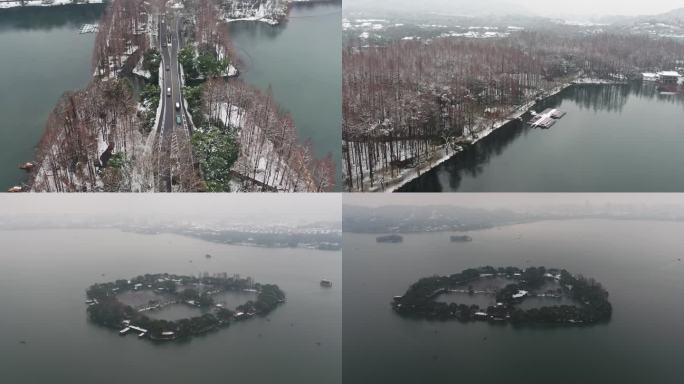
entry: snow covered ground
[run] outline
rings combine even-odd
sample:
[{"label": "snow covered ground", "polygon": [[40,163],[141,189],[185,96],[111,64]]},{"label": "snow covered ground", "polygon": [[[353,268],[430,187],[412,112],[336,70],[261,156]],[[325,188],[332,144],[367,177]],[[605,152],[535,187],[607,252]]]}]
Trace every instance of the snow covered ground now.
[{"label": "snow covered ground", "polygon": [[[391,177],[390,170],[383,168],[375,170],[375,182],[371,188],[368,178],[368,170],[364,165],[364,191],[371,192],[394,192],[426,172],[443,163],[461,151],[465,148],[458,146],[450,150],[444,145],[433,147],[433,152],[426,158],[422,158],[415,167],[395,170],[395,176]],[[468,134],[462,137],[471,144],[474,144],[483,139],[512,120],[519,118],[534,106],[537,100],[532,100],[518,107],[503,119],[472,129]],[[574,84],[615,84],[617,81],[580,77],[572,81],[561,84],[544,93],[545,98],[555,95]],[[401,153],[400,159],[408,159],[408,154]]]},{"label": "snow covered ground", "polygon": [[[245,131],[244,111],[236,106],[221,103],[214,117],[224,123],[233,127],[239,128],[238,139],[240,143],[240,156],[231,169],[235,173],[273,188],[279,191],[296,192],[290,184],[290,180],[305,179],[304,177],[297,178],[295,171],[289,165],[277,152],[273,143],[267,140],[263,147],[254,146],[255,138],[262,137],[261,127],[256,126],[249,132]],[[287,177],[276,177],[268,174],[268,165],[278,164],[278,168],[284,171]],[[233,185],[234,190],[240,190],[243,186]]]},{"label": "snow covered ground", "polygon": [[288,7],[288,1],[282,2],[274,0],[269,0],[264,3],[260,3],[258,7],[251,7],[246,4],[236,4],[233,2],[226,6],[226,8],[222,8],[224,14],[222,18],[227,22],[240,21],[257,21],[266,23],[272,25],[278,25],[282,19],[286,16]]},{"label": "snow covered ground", "polygon": [[143,67],[144,55],[141,55],[141,56],[138,62],[132,72],[137,75],[143,77],[148,80],[152,78],[152,75],[150,71],[144,69]]},{"label": "snow covered ground", "polygon": [[21,7],[44,7],[55,6],[68,5],[91,4],[100,4],[104,2],[104,0],[84,0],[84,2],[80,2],[76,3],[71,0],[27,0],[23,5],[18,1],[4,2],[0,2],[0,9],[5,9]]}]

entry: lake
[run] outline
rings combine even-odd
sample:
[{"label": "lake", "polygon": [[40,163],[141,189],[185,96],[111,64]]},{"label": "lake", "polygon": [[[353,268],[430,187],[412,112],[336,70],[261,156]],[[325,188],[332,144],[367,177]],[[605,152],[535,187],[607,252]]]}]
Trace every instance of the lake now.
[{"label": "lake", "polygon": [[531,128],[519,122],[514,122],[500,129],[463,152],[406,185],[400,190],[406,192],[479,191],[580,192],[665,192],[684,191],[684,157],[681,152],[684,145],[684,95],[661,95],[652,83],[634,83],[626,85],[585,85],[573,86],[535,106],[537,113],[550,106],[568,113],[549,129]]},{"label": "lake", "polygon": [[[273,249],[224,245],[176,235],[146,235],[109,229],[85,230],[84,229],[0,231],[0,241],[4,249],[0,271],[0,341],[1,381],[8,383],[115,383],[127,382],[174,383],[208,382],[293,383],[341,383],[341,253],[302,249]],[[195,275],[205,271],[211,273],[224,272],[254,277],[256,282],[277,284],[287,294],[287,301],[264,318],[256,318],[233,324],[228,328],[183,342],[173,342],[157,345],[133,336],[120,337],[116,331],[90,323],[86,316],[85,291],[94,282],[107,282],[148,273],[168,273]],[[334,281],[333,288],[323,288],[318,284],[323,277]],[[179,316],[172,307],[166,318]],[[221,301],[236,303],[235,298],[225,297]]]},{"label": "lake", "polygon": [[0,10],[0,52],[4,52],[0,61],[0,155],[0,189],[4,190],[27,180],[26,174],[18,169],[18,165],[34,159],[34,150],[42,135],[48,115],[54,108],[60,96],[66,91],[86,86],[91,76],[91,60],[95,34],[78,34],[82,23],[96,23],[104,9],[104,5],[81,5],[73,6]]},{"label": "lake", "polygon": [[[344,380],[353,383],[421,383],[444,382],[495,383],[511,382],[532,383],[551,382],[574,383],[679,383],[684,372],[684,367],[674,362],[684,359],[684,303],[684,262],[676,260],[682,257],[684,222],[593,220],[545,221],[469,232],[474,241],[466,243],[450,243],[449,233],[405,234],[403,244],[377,244],[374,235],[344,233],[343,288],[343,340]],[[539,266],[565,268],[572,273],[594,278],[609,291],[614,315],[609,323],[587,327],[568,328],[543,326],[516,327],[478,322],[464,324],[457,321],[433,321],[409,319],[398,316],[390,308],[391,297],[404,294],[409,286],[422,277],[455,273],[467,268],[485,266]]]},{"label": "lake", "polygon": [[230,23],[231,36],[243,64],[241,79],[263,90],[267,90],[270,84],[275,99],[280,106],[291,114],[299,132],[301,143],[310,138],[315,153],[319,158],[331,152],[337,168],[337,190],[341,189],[341,80],[341,49],[342,45],[341,28],[341,3],[296,4],[292,6],[288,21],[278,26],[272,26],[262,22],[240,21]]}]

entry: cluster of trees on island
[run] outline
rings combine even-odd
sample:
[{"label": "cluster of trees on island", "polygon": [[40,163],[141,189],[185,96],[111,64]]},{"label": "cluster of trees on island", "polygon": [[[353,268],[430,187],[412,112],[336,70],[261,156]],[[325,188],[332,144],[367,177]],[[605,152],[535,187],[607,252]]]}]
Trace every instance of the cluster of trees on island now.
[{"label": "cluster of trees on island", "polygon": [[[586,325],[610,320],[613,308],[608,300],[608,292],[595,280],[586,278],[580,275],[574,276],[565,270],[549,269],[542,267],[531,267],[523,270],[515,267],[496,268],[488,266],[486,267],[467,269],[461,272],[447,276],[435,276],[423,278],[412,285],[403,296],[396,296],[391,305],[395,312],[404,316],[420,318],[445,320],[454,319],[464,322],[480,320],[510,322],[514,324],[523,324],[536,323],[570,325]],[[471,284],[478,280],[494,277],[503,277],[517,281],[496,291],[496,305],[484,308],[474,305],[441,302],[434,300],[440,295],[454,289],[467,289],[472,293]],[[539,289],[550,280],[557,282],[559,286],[557,293],[571,298],[578,305],[556,305],[524,310],[516,306],[528,297],[526,293]]]},{"label": "cluster of trees on island", "polygon": [[[180,339],[203,334],[221,328],[229,326],[232,321],[237,321],[256,316],[265,316],[285,301],[285,294],[277,285],[255,283],[251,278],[229,277],[225,273],[214,276],[197,277],[168,274],[147,274],[128,280],[117,280],[113,282],[94,284],[87,289],[86,294],[88,301],[87,313],[90,320],[99,325],[115,329],[121,329],[123,324],[130,324],[147,330],[147,337],[152,340]],[[202,315],[173,321],[151,318],[131,306],[120,301],[117,296],[131,290],[151,290],[169,295],[175,298],[177,302],[197,307],[205,311]],[[250,300],[238,306],[234,310],[216,305],[212,296],[222,292],[245,290],[256,291],[257,295],[256,300]],[[198,286],[204,287],[201,291]]]},{"label": "cluster of trees on island", "polygon": [[588,35],[549,31],[520,31],[508,37],[492,39],[438,38],[424,41],[420,40],[394,41],[378,46],[361,46],[362,42],[351,41],[343,50],[343,160],[346,188],[350,190],[365,190],[396,177],[405,169],[426,161],[439,147],[451,152],[459,145],[467,144],[482,131],[490,129],[524,105],[579,77],[597,78],[614,81],[636,78],[641,71],[652,71],[662,68],[674,68],[684,57],[684,42],[664,38],[606,33]]}]

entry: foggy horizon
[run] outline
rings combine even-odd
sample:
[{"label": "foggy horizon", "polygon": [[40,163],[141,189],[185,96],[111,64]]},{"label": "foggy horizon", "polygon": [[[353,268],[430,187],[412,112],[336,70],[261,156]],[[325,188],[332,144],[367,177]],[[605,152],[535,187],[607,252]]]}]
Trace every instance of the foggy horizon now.
[{"label": "foggy horizon", "polygon": [[432,194],[393,194],[390,202],[384,195],[368,194],[348,194],[343,197],[343,206],[356,206],[374,208],[390,206],[448,206],[487,209],[508,209],[512,210],[521,209],[537,209],[557,207],[571,205],[587,205],[596,206],[609,204],[614,205],[627,205],[645,207],[684,206],[684,199],[682,195],[642,193],[633,194],[589,193],[546,193],[542,194],[500,193],[473,193],[443,194],[436,193]]},{"label": "foggy horizon", "polygon": [[512,14],[549,17],[570,17],[625,16],[636,16],[660,14],[684,7],[683,3],[672,0],[655,0],[648,2],[633,2],[627,3],[617,0],[605,0],[601,1],[581,0],[564,3],[555,3],[550,7],[548,2],[540,0],[482,0],[476,3],[465,0],[424,0],[418,7],[416,2],[408,0],[345,0],[342,5],[349,10],[359,10],[363,9],[388,11],[419,12],[424,14],[433,13],[443,13],[456,15],[469,15],[473,14],[482,15],[493,13],[498,14]]},{"label": "foggy horizon", "polygon": [[133,220],[148,219],[152,221],[182,221],[203,220],[229,222],[240,224],[272,224],[276,223],[303,224],[318,222],[339,222],[341,215],[341,196],[333,194],[319,194],[315,195],[303,194],[268,195],[236,194],[229,196],[217,194],[182,194],[178,195],[118,194],[113,198],[109,195],[63,194],[54,194],[40,195],[29,194],[17,196],[0,196],[0,204],[5,207],[0,216],[0,221],[19,216],[38,216],[48,218],[62,216],[66,220],[80,218],[95,219],[102,216],[103,220],[114,217]]}]

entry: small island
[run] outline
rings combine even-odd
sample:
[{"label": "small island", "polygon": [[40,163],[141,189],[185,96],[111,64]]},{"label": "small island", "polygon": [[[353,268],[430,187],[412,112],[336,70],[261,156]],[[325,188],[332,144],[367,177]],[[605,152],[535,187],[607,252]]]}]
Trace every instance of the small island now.
[{"label": "small island", "polygon": [[376,237],[376,242],[381,243],[399,243],[403,242],[403,237],[399,235],[393,234],[391,235],[385,235]]},{"label": "small island", "polygon": [[[412,285],[403,296],[395,296],[391,304],[394,311],[403,316],[418,318],[446,320],[453,319],[463,322],[475,321],[508,322],[516,325],[529,324],[586,325],[609,321],[612,313],[612,307],[608,299],[608,293],[598,282],[580,275],[574,276],[565,270],[531,267],[523,270],[515,267],[496,268],[488,266],[463,271],[449,276],[435,276],[423,278]],[[494,295],[496,303],[486,308],[474,305],[440,302],[436,298],[447,293],[455,293],[471,295]],[[520,304],[532,297],[571,300],[574,305],[554,305],[535,308],[521,309]],[[504,285],[497,289],[475,289],[472,285],[493,280],[502,281]]]},{"label": "small island", "polygon": [[450,241],[453,242],[471,242],[473,238],[467,235],[451,235],[450,237]]},{"label": "small island", "polygon": [[[241,278],[238,274],[230,277],[225,273],[209,276],[198,277],[167,274],[148,274],[128,280],[117,280],[113,282],[93,284],[86,292],[87,313],[90,320],[98,325],[117,330],[123,336],[131,332],[136,332],[139,338],[157,341],[185,339],[229,326],[231,322],[244,320],[257,316],[263,316],[271,312],[280,304],[285,302],[285,294],[277,285],[256,283],[250,278]],[[202,315],[173,321],[149,318],[145,313],[149,311],[157,311],[174,303],[201,309]],[[228,292],[245,292],[256,294],[256,300],[250,300],[238,306],[233,310],[215,302],[214,296]],[[146,291],[163,296],[165,300],[152,300],[147,304],[134,307],[126,304],[119,299],[122,294],[135,291]]]}]

